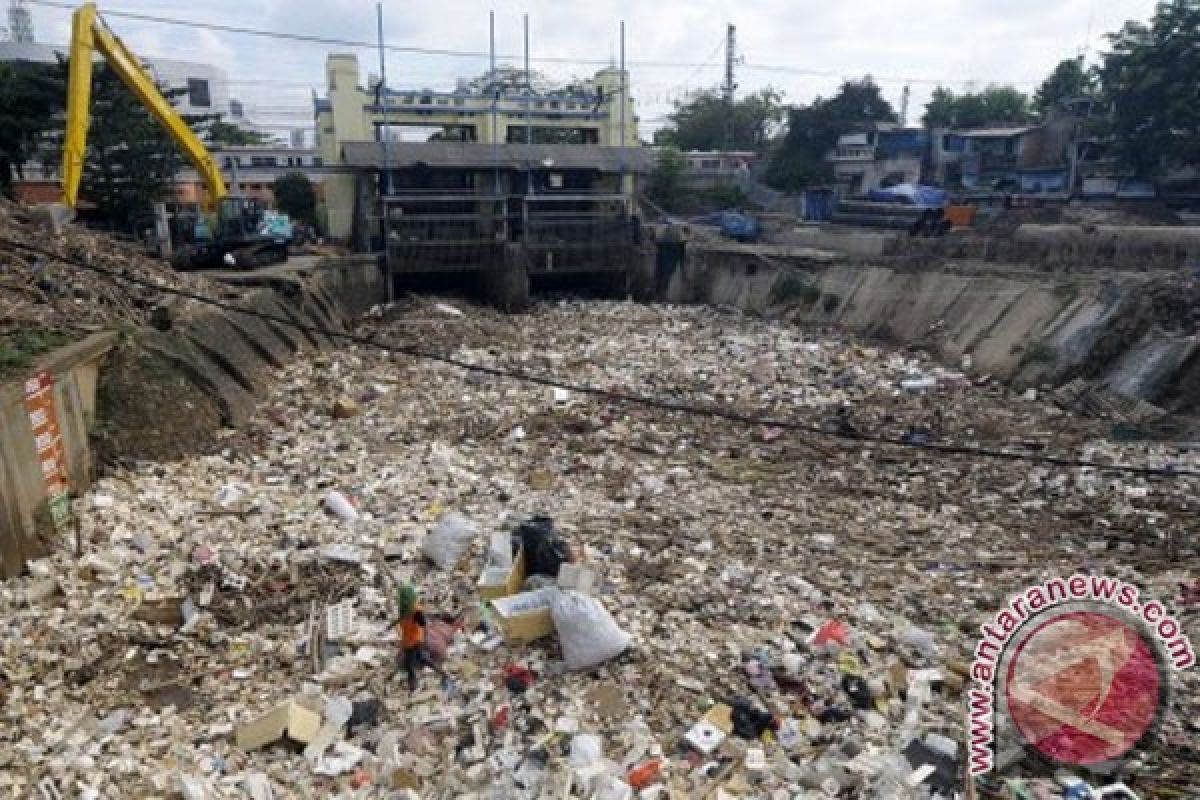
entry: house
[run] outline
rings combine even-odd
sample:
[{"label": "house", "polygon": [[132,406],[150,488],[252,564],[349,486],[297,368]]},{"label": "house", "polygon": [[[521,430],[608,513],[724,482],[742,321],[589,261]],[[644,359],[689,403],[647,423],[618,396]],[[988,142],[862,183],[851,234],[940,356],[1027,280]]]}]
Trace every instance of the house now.
[{"label": "house", "polygon": [[928,132],[920,128],[904,127],[882,123],[870,129],[848,133],[839,137],[836,147],[827,157],[833,168],[839,196],[859,196],[872,190],[902,183],[916,183],[920,179],[923,162],[929,143]]},{"label": "house", "polygon": [[682,154],[688,166],[682,176],[683,184],[689,188],[700,190],[742,186],[749,176],[751,169],[758,161],[759,155],[752,151],[687,151]]}]

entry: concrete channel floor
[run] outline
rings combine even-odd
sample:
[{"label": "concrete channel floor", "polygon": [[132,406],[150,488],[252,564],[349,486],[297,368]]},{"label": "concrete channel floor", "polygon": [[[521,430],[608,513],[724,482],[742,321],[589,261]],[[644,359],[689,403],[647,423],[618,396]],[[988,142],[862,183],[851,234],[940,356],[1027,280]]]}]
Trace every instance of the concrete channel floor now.
[{"label": "concrete channel floor", "polygon": [[[963,695],[979,627],[1028,585],[1086,570],[1131,581],[1171,610],[1196,642],[1196,599],[1180,589],[1198,578],[1195,527],[1198,478],[1143,477],[932,453],[642,407],[357,346],[303,357],[284,369],[253,419],[215,456],[124,470],[103,479],[77,505],[86,554],[78,560],[66,549],[0,590],[0,790],[28,797],[38,780],[101,797],[260,797],[264,780],[278,797],[393,797],[410,785],[419,797],[622,796],[630,771],[662,757],[657,783],[678,797],[905,796],[897,786],[950,739],[954,755],[927,779],[960,788],[965,753]],[[421,299],[364,324],[380,338],[486,366],[557,376],[569,382],[851,431],[947,442],[1005,443],[1028,451],[1196,470],[1200,453],[1174,445],[1107,442],[1103,423],[1072,418],[1045,400],[974,382],[918,353],[893,351],[844,336],[705,308],[562,302],[511,317],[458,302]],[[589,671],[567,672],[554,634],[529,644],[502,642],[476,586],[488,537],[535,513],[546,514],[597,577],[591,593],[633,639],[632,650]],[[1173,675],[1171,705],[1142,754],[1117,775],[1146,796],[1198,785],[1194,723],[1200,707],[1195,670]],[[394,678],[397,644],[386,626],[393,581],[417,586],[428,613],[459,618],[465,629],[448,651],[449,690],[428,672],[416,694]],[[240,727],[292,699],[329,719],[335,699],[381,701],[378,713],[312,760],[284,746],[245,750],[235,744]],[[707,757],[683,739],[706,715],[719,721],[740,697],[782,719],[781,731],[761,743],[729,736]],[[424,537],[450,511],[466,516],[479,531],[455,571],[438,571],[420,556]],[[355,608],[347,627],[314,664],[310,620],[343,599]],[[356,502],[358,519],[341,521],[324,508],[331,489]],[[1053,771],[1027,758],[1009,774],[1048,777]],[[32,591],[49,579],[62,590],[29,606]],[[581,766],[579,760],[597,740],[606,760]],[[518,667],[535,673],[527,690],[511,688]],[[908,392],[902,382],[930,378],[936,387]],[[178,598],[189,600],[181,630]]]}]

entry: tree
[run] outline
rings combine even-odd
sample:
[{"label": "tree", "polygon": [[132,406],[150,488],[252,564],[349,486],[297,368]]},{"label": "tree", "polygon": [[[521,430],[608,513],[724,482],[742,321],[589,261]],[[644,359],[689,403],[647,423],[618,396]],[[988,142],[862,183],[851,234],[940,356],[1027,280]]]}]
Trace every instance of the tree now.
[{"label": "tree", "polygon": [[[140,216],[150,212],[154,203],[167,199],[172,194],[175,178],[184,163],[179,148],[169,134],[107,65],[97,65],[93,75],[89,125],[81,191],[81,196],[95,205],[94,218],[119,228],[128,228]],[[195,130],[212,121],[212,116],[184,117]],[[170,102],[184,93],[184,89],[166,90],[159,89]],[[60,68],[65,78],[67,65],[63,61]]]},{"label": "tree", "polygon": [[729,108],[720,93],[714,89],[703,90],[686,102],[676,102],[674,111],[668,116],[669,124],[655,132],[654,141],[655,145],[675,147],[680,150],[710,151],[727,149],[763,152],[784,116],[785,110],[781,104],[782,93],[769,87],[736,100],[734,104],[731,127]]},{"label": "tree", "polygon": [[291,172],[277,178],[272,186],[277,208],[286,213],[293,219],[315,226],[316,216],[316,194],[311,181],[303,173]]},{"label": "tree", "polygon": [[965,129],[1012,125],[1016,126],[1028,124],[1033,120],[1028,96],[1013,87],[990,86],[980,92],[958,94],[947,88],[938,86],[934,91],[926,108],[923,123],[928,128],[950,128]]},{"label": "tree", "polygon": [[667,146],[659,152],[655,166],[651,172],[648,193],[651,200],[665,210],[672,211],[677,210],[681,202],[683,191],[682,178],[687,166],[686,160],[678,149]]},{"label": "tree", "polygon": [[828,99],[817,97],[809,106],[794,108],[789,113],[787,132],[771,158],[767,173],[767,182],[779,189],[795,190],[813,184],[830,183],[834,178],[827,156],[841,135],[879,123],[895,123],[898,119],[893,108],[882,95],[880,89],[868,76],[862,80],[845,82],[834,96]]},{"label": "tree", "polygon": [[1200,0],[1163,0],[1149,24],[1130,21],[1120,31],[1108,37],[1113,49],[1104,56],[1101,74],[1104,97],[1112,107],[1111,128],[1115,155],[1125,164],[1147,175],[1157,175],[1168,164],[1200,164],[1200,38]]},{"label": "tree", "polygon": [[0,191],[7,195],[11,194],[12,181],[24,179],[23,164],[44,156],[46,147],[44,140],[46,134],[60,125],[59,116],[65,105],[65,83],[53,65],[25,62],[0,63]]},{"label": "tree", "polygon": [[1040,112],[1044,114],[1065,100],[1093,95],[1096,87],[1095,75],[1084,68],[1080,57],[1062,60],[1036,91],[1033,97],[1033,105]]},{"label": "tree", "polygon": [[251,146],[269,144],[272,138],[267,135],[259,132],[246,130],[233,123],[226,122],[218,115],[207,127],[204,133],[204,137],[209,144],[216,146]]}]

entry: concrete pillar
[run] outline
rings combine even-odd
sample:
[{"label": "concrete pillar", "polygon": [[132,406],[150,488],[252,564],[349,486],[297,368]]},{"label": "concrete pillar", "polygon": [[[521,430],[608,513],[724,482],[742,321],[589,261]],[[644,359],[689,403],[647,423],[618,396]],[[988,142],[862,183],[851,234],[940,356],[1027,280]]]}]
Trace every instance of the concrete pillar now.
[{"label": "concrete pillar", "polygon": [[510,243],[506,246],[503,269],[486,271],[482,276],[482,282],[489,300],[504,311],[513,312],[522,310],[529,305],[530,295],[530,284],[528,266],[524,249],[520,244]]}]

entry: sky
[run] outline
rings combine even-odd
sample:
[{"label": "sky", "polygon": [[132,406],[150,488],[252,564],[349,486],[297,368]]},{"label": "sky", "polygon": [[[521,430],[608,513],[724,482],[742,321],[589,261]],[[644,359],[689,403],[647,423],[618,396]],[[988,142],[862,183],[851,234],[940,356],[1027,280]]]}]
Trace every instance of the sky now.
[{"label": "sky", "polygon": [[[907,120],[916,125],[932,89],[940,83],[958,91],[1005,83],[1031,93],[1060,60],[1086,53],[1092,62],[1105,48],[1105,34],[1119,29],[1127,19],[1149,19],[1156,0],[930,0],[901,7],[892,0],[837,2],[805,0],[587,0],[547,0],[420,3],[384,0],[384,39],[389,45],[487,52],[489,10],[495,10],[500,63],[520,65],[523,14],[529,13],[533,68],[556,80],[587,76],[620,56],[620,21],[626,23],[626,56],[643,137],[662,125],[674,102],[723,81],[726,23],[736,25],[738,93],[771,86],[782,91],[786,102],[800,104],[834,92],[843,79],[872,75],[899,112],[905,85],[912,90]],[[109,26],[140,55],[213,63],[228,71],[231,95],[245,101],[248,117],[283,128],[311,126],[311,93],[324,94],[323,64],[329,51],[350,52],[356,48],[281,40],[115,17],[108,17]],[[101,12],[124,11],[208,23],[358,41],[377,40],[376,3],[371,0],[209,0],[197,4],[165,0],[114,0],[100,3]],[[457,77],[472,77],[486,70],[487,58],[390,52],[386,61],[388,85],[397,88],[452,88]],[[29,1],[38,41],[59,44],[69,39],[69,11]],[[357,49],[364,74],[378,72],[378,51]],[[538,58],[562,59],[566,62],[537,62]]]}]

